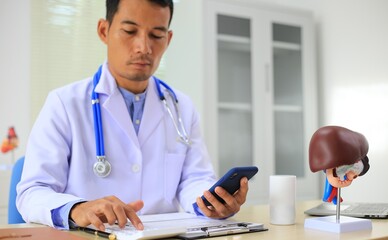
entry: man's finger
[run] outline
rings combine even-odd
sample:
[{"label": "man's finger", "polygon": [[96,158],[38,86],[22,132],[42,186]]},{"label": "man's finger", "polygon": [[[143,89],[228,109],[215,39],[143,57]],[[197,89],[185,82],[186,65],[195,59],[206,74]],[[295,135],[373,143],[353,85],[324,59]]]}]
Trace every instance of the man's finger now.
[{"label": "man's finger", "polygon": [[125,208],[126,215],[129,220],[130,220],[134,227],[138,230],[143,230],[144,228],[144,227],[140,219],[137,215],[135,211],[129,206],[127,205]]},{"label": "man's finger", "polygon": [[113,210],[114,210],[115,216],[115,220],[117,220],[117,222],[120,228],[124,228],[127,223],[127,218],[125,210],[125,205],[119,205],[115,206]]},{"label": "man's finger", "polygon": [[196,200],[196,202],[198,206],[201,210],[204,215],[210,217],[212,217],[212,210],[209,209],[209,207],[207,207],[204,203],[203,199],[200,197],[199,196]]},{"label": "man's finger", "polygon": [[105,204],[104,205],[102,209],[103,211],[103,215],[106,219],[109,224],[112,225],[116,222],[118,213],[118,206],[111,205]]},{"label": "man's finger", "polygon": [[90,212],[87,214],[87,218],[93,226],[95,226],[98,230],[103,231],[105,231],[105,226],[98,216],[93,213],[94,212]]},{"label": "man's finger", "polygon": [[248,186],[248,179],[244,177],[244,178],[241,179],[240,184],[240,188],[236,194],[235,193],[235,197],[236,199],[238,204],[241,205],[245,203],[247,194],[248,192],[249,187]]},{"label": "man's finger", "polygon": [[132,208],[135,212],[137,212],[143,208],[144,204],[145,203],[141,200],[137,200],[137,201],[129,203],[127,205]]}]

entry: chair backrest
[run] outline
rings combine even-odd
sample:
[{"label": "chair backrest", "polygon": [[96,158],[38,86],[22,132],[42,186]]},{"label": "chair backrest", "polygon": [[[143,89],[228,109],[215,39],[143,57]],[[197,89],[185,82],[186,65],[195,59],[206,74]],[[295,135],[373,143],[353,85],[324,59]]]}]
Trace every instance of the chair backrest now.
[{"label": "chair backrest", "polygon": [[20,181],[24,163],[24,156],[22,157],[16,161],[13,167],[10,182],[9,200],[8,205],[8,224],[10,224],[25,223],[18,210],[16,207],[16,186],[18,183]]}]

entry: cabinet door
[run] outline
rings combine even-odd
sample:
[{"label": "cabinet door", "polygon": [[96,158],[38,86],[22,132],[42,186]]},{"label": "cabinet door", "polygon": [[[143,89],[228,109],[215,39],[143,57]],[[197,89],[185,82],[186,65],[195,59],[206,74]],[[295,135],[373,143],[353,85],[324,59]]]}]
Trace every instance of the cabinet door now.
[{"label": "cabinet door", "polygon": [[296,17],[280,14],[257,8],[241,7],[223,3],[209,2],[206,9],[206,42],[207,62],[206,67],[209,103],[206,107],[207,116],[205,129],[209,132],[207,140],[217,173],[221,175],[233,166],[257,165],[260,172],[251,180],[248,201],[255,202],[267,202],[268,196],[269,176],[275,174],[292,174],[298,176],[298,197],[301,199],[318,198],[318,176],[310,174],[307,157],[309,138],[316,128],[315,95],[314,74],[312,52],[308,49],[312,47],[311,30],[305,18]]},{"label": "cabinet door", "polygon": [[272,126],[268,128],[267,132],[268,136],[272,136],[272,141],[271,166],[273,174],[285,175],[290,174],[297,176],[298,184],[297,192],[300,199],[319,198],[319,174],[314,174],[310,172],[308,161],[308,149],[310,138],[317,126],[316,95],[315,77],[314,70],[315,64],[314,57],[312,21],[308,17],[289,14],[271,13],[268,24],[270,28],[270,37],[271,41],[270,52],[270,73],[272,82],[266,93],[268,98],[269,106],[268,118],[273,118],[268,121]]},{"label": "cabinet door", "polygon": [[218,167],[219,172],[223,173],[232,167],[238,165],[252,165],[252,137],[252,131],[253,127],[252,118],[252,95],[251,91],[252,87],[251,60],[250,28],[251,22],[249,18],[243,18],[221,14],[217,14],[217,46],[218,44],[217,59],[218,64],[217,71],[218,75],[217,82],[217,87],[218,97],[217,102],[218,124],[218,156],[220,163]]},{"label": "cabinet door", "polygon": [[290,174],[295,175],[300,178],[304,176],[306,170],[304,166],[305,164],[304,152],[306,151],[304,141],[303,96],[302,67],[302,44],[301,37],[302,27],[276,23],[271,23],[272,33],[272,55],[273,77],[273,113],[275,152],[275,174]]},{"label": "cabinet door", "polygon": [[255,132],[257,124],[254,117],[256,105],[255,100],[256,91],[254,78],[257,74],[253,67],[256,57],[252,54],[254,49],[252,35],[252,30],[254,26],[256,12],[248,8],[239,7],[232,5],[208,2],[206,8],[206,38],[207,60],[206,69],[208,78],[208,96],[211,96],[206,107],[207,116],[205,129],[210,132],[207,138],[210,153],[214,162],[219,177],[233,167],[254,165],[259,167],[259,172],[250,182],[250,188],[255,190],[250,191],[248,201],[255,201],[259,198],[263,198],[261,186],[266,175],[258,161],[256,152],[261,152],[262,144],[257,144],[257,136]]}]

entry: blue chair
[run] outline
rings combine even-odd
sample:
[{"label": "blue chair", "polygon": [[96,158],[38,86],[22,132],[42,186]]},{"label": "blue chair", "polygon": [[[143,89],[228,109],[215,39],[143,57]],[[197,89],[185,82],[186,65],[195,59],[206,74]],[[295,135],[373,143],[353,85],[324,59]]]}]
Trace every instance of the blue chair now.
[{"label": "blue chair", "polygon": [[18,183],[20,181],[24,163],[24,156],[23,156],[15,162],[14,166],[13,166],[10,184],[9,198],[8,207],[8,224],[10,224],[25,223],[18,210],[16,207],[16,186]]}]

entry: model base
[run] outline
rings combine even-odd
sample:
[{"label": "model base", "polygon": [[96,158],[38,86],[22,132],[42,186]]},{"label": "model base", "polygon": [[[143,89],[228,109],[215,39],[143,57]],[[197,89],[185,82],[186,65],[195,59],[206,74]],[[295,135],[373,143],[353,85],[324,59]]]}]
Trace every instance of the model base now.
[{"label": "model base", "polygon": [[311,218],[306,219],[304,226],[306,228],[319,230],[324,231],[339,233],[355,231],[368,230],[372,229],[372,224],[371,220],[367,219],[356,218],[343,216],[340,217],[340,220],[337,224],[336,219],[336,215],[332,216]]}]

